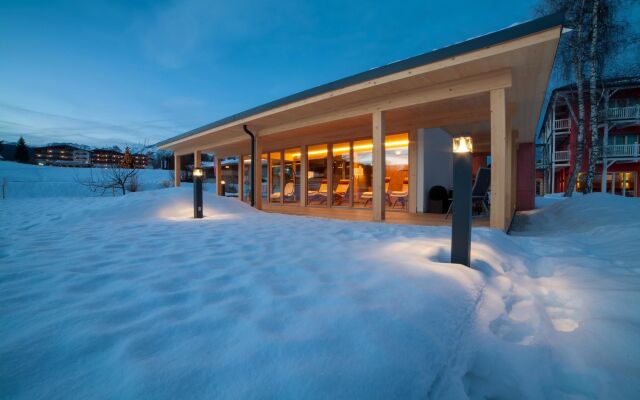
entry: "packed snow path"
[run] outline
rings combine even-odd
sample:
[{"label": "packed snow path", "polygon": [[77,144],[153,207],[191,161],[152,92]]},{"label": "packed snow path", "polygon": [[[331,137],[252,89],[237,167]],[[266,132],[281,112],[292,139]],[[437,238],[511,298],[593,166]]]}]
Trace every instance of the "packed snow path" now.
[{"label": "packed snow path", "polygon": [[[488,229],[474,229],[472,260],[475,270],[447,263],[450,229],[327,220],[260,213],[235,200],[206,196],[205,220],[193,220],[189,187],[131,194],[121,198],[7,200],[0,210],[0,397],[15,398],[477,398],[623,398],[638,392],[640,271],[638,245],[640,209],[636,200],[594,195],[559,203],[530,216],[528,225],[514,237]],[[605,221],[574,218],[584,210],[608,213]]]}]

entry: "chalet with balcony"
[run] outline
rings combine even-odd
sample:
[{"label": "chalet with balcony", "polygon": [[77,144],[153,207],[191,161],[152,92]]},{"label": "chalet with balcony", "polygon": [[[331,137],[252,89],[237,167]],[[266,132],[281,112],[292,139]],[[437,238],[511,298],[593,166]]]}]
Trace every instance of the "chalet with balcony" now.
[{"label": "chalet with balcony", "polygon": [[[598,143],[592,143],[589,131],[585,131],[585,146],[581,176],[587,172],[590,148],[595,145],[597,157],[596,177],[594,179],[594,190],[625,196],[640,196],[638,177],[640,173],[640,78],[619,78],[605,81],[598,89],[599,106],[598,135]],[[538,194],[564,192],[575,165],[575,156],[578,132],[578,113],[577,90],[575,85],[569,85],[554,90],[547,108],[542,129],[539,136],[536,181],[536,190]],[[588,130],[590,105],[585,104],[586,120],[585,125]],[[583,182],[579,178],[576,190],[581,191]]]},{"label": "chalet with balcony", "polygon": [[51,144],[49,145],[35,148],[36,163],[40,165],[46,165],[68,167],[89,167],[91,164],[90,152],[88,150],[69,144]]},{"label": "chalet with balcony", "polygon": [[121,164],[124,156],[122,152],[113,148],[109,149],[96,149],[91,152],[91,164],[95,167],[109,167]]}]

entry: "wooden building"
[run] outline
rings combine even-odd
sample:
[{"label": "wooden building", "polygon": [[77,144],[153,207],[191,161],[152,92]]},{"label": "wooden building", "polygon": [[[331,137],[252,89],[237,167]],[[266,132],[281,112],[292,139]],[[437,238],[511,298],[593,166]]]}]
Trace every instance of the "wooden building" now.
[{"label": "wooden building", "polygon": [[[452,138],[456,136],[472,136],[476,167],[491,162],[490,227],[506,230],[517,207],[526,208],[533,204],[535,173],[535,135],[563,22],[562,15],[556,14],[534,20],[451,46],[377,68],[295,94],[222,119],[159,143],[159,148],[173,150],[176,157],[193,154],[197,165],[202,152],[214,153],[219,167],[226,158],[238,157],[239,188],[247,187],[253,169],[255,180],[254,199],[255,207],[279,212],[313,214],[310,210],[319,210],[318,215],[343,215],[351,213],[381,222],[390,212],[406,214],[409,220],[425,211],[426,195],[432,186],[451,186]],[[247,201],[252,192],[241,189],[239,199]],[[520,183],[523,187],[530,186],[530,190],[516,190]],[[248,131],[255,136],[254,147]]]}]

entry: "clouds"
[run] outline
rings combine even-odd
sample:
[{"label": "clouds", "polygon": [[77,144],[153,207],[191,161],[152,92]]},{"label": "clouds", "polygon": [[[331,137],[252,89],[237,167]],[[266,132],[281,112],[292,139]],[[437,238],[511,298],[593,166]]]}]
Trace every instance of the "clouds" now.
[{"label": "clouds", "polygon": [[0,103],[0,137],[5,140],[12,141],[16,140],[23,135],[28,142],[34,144],[43,144],[56,141],[67,141],[93,145],[111,145],[121,143],[152,143],[186,129],[171,120],[159,119],[151,120],[113,123],[56,114],[47,113],[2,103]]}]

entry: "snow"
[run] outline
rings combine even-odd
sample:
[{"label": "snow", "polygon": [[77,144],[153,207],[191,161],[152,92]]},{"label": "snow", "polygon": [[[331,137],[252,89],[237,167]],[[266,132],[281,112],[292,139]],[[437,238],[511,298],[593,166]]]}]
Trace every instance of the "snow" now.
[{"label": "snow", "polygon": [[[101,196],[101,191],[94,193],[87,187],[78,184],[77,180],[88,180],[93,173],[94,178],[99,179],[102,172],[102,168],[76,168],[41,166],[4,161],[0,161],[0,185],[6,181],[5,196],[9,198],[18,198],[22,199],[40,197],[74,197]],[[170,171],[164,170],[138,169],[139,190],[151,190],[161,188],[166,180],[171,186],[173,182]],[[107,191],[104,196],[113,196],[113,192]]]},{"label": "snow", "polygon": [[19,399],[44,398],[446,398],[632,398],[640,389],[640,312],[640,251],[636,243],[640,227],[639,200],[596,194],[559,201],[527,214],[521,230],[511,235],[485,228],[473,229],[472,269],[448,263],[450,228],[342,221],[259,212],[236,200],[205,194],[205,219],[193,220],[191,186],[133,193],[120,197],[6,199],[0,203],[0,383],[3,396]]}]

